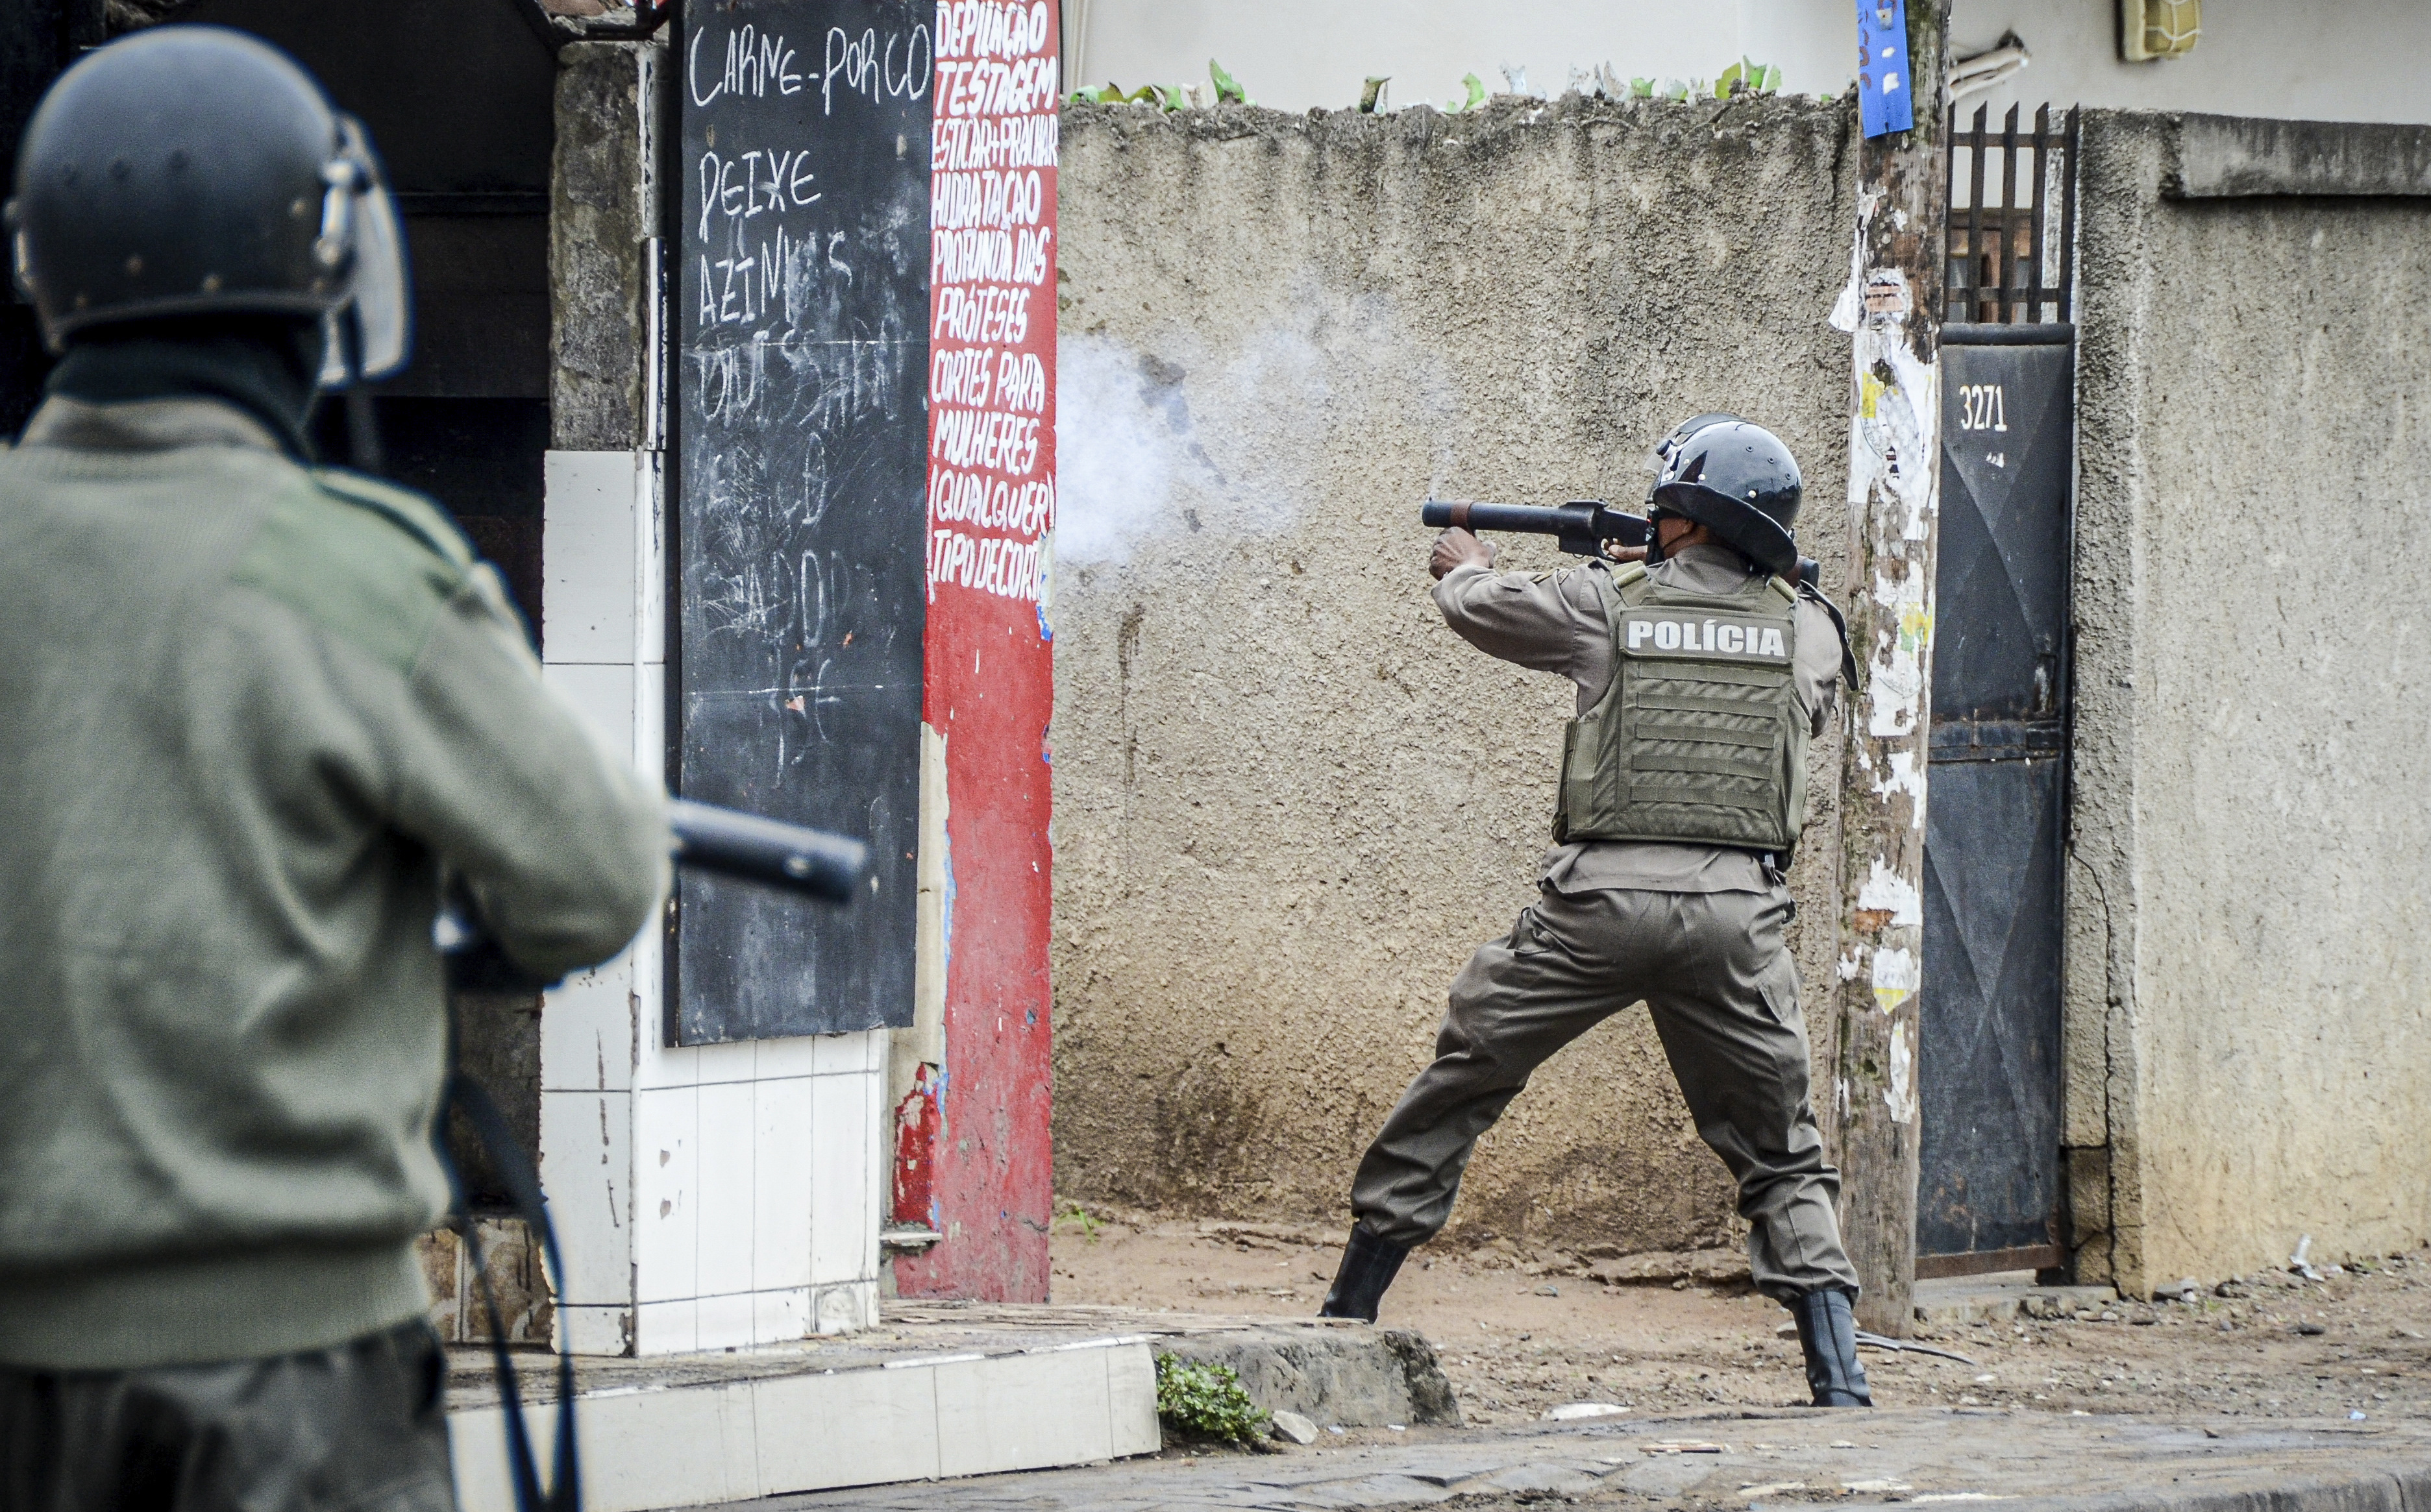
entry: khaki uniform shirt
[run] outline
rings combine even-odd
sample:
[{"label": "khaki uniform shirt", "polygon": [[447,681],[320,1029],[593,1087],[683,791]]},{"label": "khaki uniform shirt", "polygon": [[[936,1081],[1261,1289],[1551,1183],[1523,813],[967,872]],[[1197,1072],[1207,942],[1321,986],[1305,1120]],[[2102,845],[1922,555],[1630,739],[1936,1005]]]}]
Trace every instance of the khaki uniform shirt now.
[{"label": "khaki uniform shirt", "polygon": [[[1484,652],[1526,668],[1558,673],[1575,682],[1579,712],[1590,710],[1606,693],[1615,672],[1613,638],[1598,576],[1610,571],[1604,562],[1589,562],[1547,574],[1498,573],[1478,565],[1455,568],[1435,585],[1433,597],[1450,627]],[[1756,853],[1737,848],[1672,842],[1585,840],[1557,846],[1544,856],[1539,882],[1567,894],[1609,888],[1677,892],[1767,891],[1773,886]],[[1819,737],[1835,706],[1841,656],[1841,641],[1826,609],[1803,599],[1797,607],[1793,693]],[[1666,587],[1701,593],[1730,593],[1743,589],[1749,571],[1736,552],[1700,543],[1649,569],[1649,575]]]},{"label": "khaki uniform shirt", "polygon": [[371,479],[302,468],[244,411],[204,398],[92,404],[53,396],[0,461],[0,1364],[43,1370],[134,1370],[320,1351],[423,1315],[429,1302],[414,1242],[447,1208],[450,1188],[431,1138],[447,1066],[446,998],[432,933],[443,863],[465,880],[493,937],[520,966],[549,976],[612,956],[659,912],[670,847],[663,796],[548,683],[497,578],[432,500]]}]

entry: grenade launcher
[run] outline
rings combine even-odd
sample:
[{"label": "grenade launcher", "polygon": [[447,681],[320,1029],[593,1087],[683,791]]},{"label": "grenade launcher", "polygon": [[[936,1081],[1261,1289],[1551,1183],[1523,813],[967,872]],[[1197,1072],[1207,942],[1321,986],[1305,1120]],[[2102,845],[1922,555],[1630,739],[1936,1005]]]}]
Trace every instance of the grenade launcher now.
[{"label": "grenade launcher", "polygon": [[1554,507],[1429,499],[1422,507],[1422,523],[1430,527],[1521,532],[1555,536],[1561,550],[1581,556],[1601,557],[1604,541],[1616,540],[1626,546],[1642,546],[1651,539],[1651,523],[1645,516],[1627,513],[1596,500],[1572,501]]},{"label": "grenade launcher", "polygon": [[[738,811],[679,799],[668,802],[672,856],[678,865],[796,893],[831,906],[849,905],[865,872],[867,847],[858,840]],[[506,957],[481,929],[477,911],[460,884],[451,890],[434,928],[435,940],[447,962],[450,984],[464,990],[536,991],[557,984],[532,979]]]},{"label": "grenade launcher", "polygon": [[683,800],[671,800],[669,806],[674,858],[679,865],[801,893],[833,906],[849,902],[865,866],[866,847],[862,841],[732,810]]},{"label": "grenade launcher", "polygon": [[[1422,506],[1421,523],[1433,528],[1460,528],[1475,531],[1504,531],[1554,536],[1561,551],[1599,558],[1606,541],[1617,541],[1625,546],[1644,546],[1651,540],[1651,523],[1647,516],[1629,513],[1598,500],[1571,501],[1559,506],[1545,507],[1428,499]],[[1812,558],[1799,558],[1799,580],[1819,591],[1819,564]]]}]

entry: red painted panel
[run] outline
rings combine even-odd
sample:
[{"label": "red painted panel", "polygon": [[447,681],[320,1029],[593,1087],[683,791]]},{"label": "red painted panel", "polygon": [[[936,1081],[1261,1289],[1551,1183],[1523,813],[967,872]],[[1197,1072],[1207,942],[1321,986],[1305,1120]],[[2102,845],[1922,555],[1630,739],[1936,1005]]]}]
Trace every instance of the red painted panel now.
[{"label": "red painted panel", "polygon": [[1049,723],[1052,705],[1051,629],[1047,603],[1054,511],[1055,233],[1059,15],[1055,1],[940,0],[936,22],[935,128],[932,160],[929,593],[923,718],[946,739],[947,789],[945,1065],[925,1074],[897,1115],[895,1218],[932,1225],[947,1237],[924,1256],[896,1262],[903,1294],[1043,1303],[1048,1295],[1048,1229],[1051,1216],[1049,932],[1051,891]]}]

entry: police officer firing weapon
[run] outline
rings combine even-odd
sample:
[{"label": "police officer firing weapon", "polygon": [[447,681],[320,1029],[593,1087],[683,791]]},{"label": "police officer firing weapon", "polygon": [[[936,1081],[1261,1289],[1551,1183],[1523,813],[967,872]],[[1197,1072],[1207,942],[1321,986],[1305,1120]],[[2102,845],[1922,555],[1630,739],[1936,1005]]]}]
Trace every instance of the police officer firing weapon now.
[{"label": "police officer firing weapon", "polygon": [[1851,1308],[1858,1285],[1836,1226],[1836,1171],[1826,1163],[1809,1101],[1809,1051],[1785,933],[1793,910],[1783,878],[1804,819],[1807,744],[1824,730],[1847,655],[1837,612],[1800,577],[1793,531],[1802,487],[1794,457],[1773,433],[1733,415],[1707,414],[1683,424],[1659,446],[1645,545],[1541,577],[1491,572],[1495,551],[1465,528],[1446,529],[1431,549],[1435,602],[1452,630],[1493,656],[1568,677],[1578,688],[1539,894],[1506,938],[1481,946],[1452,983],[1433,1060],[1409,1087],[1360,1164],[1352,1187],[1353,1227],[1322,1315],[1371,1321],[1405,1256],[1445,1226],[1471,1150],[1545,1059],[1606,1018],[1644,1000],[1700,1134],[1736,1178],[1754,1284],[1792,1310],[1816,1405],[1870,1405]]},{"label": "police officer firing weapon", "polygon": [[[679,815],[546,685],[499,578],[431,500],[311,462],[307,423],[317,391],[381,377],[405,362],[410,311],[397,218],[365,133],[283,53],[224,28],[169,25],[99,48],[62,75],[26,128],[7,218],[15,274],[58,359],[41,406],[0,471],[0,1506],[46,1508],[452,1508],[442,1356],[413,1242],[449,1209],[450,1185],[433,1138],[450,1051],[435,922],[445,892],[459,946],[486,943],[528,980],[546,981],[616,955],[659,908],[671,855],[835,896],[849,889],[860,847],[719,810]],[[570,1434],[562,1434],[557,1506],[572,1505]]]}]

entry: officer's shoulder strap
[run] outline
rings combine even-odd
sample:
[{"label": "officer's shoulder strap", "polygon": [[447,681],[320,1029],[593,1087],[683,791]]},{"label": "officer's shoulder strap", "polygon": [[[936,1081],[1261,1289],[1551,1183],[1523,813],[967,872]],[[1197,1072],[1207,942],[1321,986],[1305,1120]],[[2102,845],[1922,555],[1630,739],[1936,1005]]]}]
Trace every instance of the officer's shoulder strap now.
[{"label": "officer's shoulder strap", "polygon": [[458,570],[470,569],[477,556],[462,531],[438,504],[419,492],[349,471],[327,466],[310,470],[314,482],[325,494],[377,516]]},{"label": "officer's shoulder strap", "polygon": [[1624,593],[1648,580],[1648,571],[1645,563],[1641,560],[1629,562],[1615,570],[1610,570],[1609,581],[1612,589],[1616,593]]},{"label": "officer's shoulder strap", "polygon": [[353,474],[314,468],[298,488],[281,490],[253,540],[230,571],[231,583],[285,605],[321,631],[353,643],[401,675],[410,675],[444,605],[462,589],[476,563],[470,544],[435,504],[416,493]]}]

